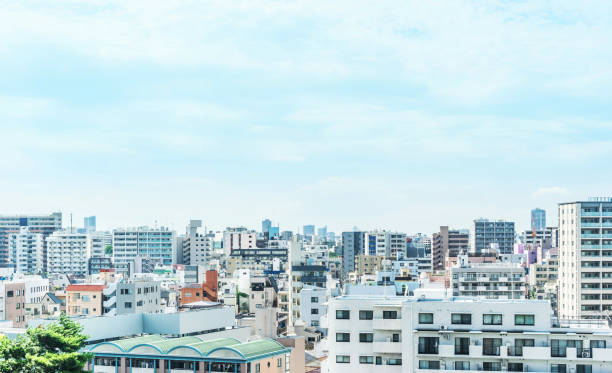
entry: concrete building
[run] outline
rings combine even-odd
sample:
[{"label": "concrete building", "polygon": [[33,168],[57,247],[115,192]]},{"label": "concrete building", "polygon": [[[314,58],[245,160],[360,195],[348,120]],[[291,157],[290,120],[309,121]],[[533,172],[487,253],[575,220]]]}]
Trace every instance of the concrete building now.
[{"label": "concrete building", "polygon": [[217,271],[210,270],[206,272],[206,281],[202,283],[192,284],[188,284],[180,289],[180,296],[179,305],[182,306],[190,303],[202,301],[213,302],[218,302],[218,276]]},{"label": "concrete building", "polygon": [[[117,283],[116,288],[116,314],[121,315],[131,313],[158,313],[162,312],[162,305],[160,301],[161,295],[161,291],[160,282],[143,279],[139,279],[130,281]],[[108,304],[105,300],[105,310]]]},{"label": "concrete building", "polygon": [[307,327],[310,326],[315,328],[320,331],[323,331],[320,321],[322,317],[327,315],[327,302],[329,298],[329,290],[325,288],[314,287],[306,285],[302,288],[299,294],[300,303],[299,301],[300,318]]},{"label": "concrete building", "polygon": [[469,230],[452,230],[447,226],[440,226],[440,231],[433,234],[432,243],[432,265],[434,270],[444,270],[445,257],[455,257],[461,253],[468,251],[469,245]]},{"label": "concrete building", "polygon": [[486,252],[490,250],[492,246],[496,247],[500,254],[513,254],[515,238],[515,223],[513,222],[501,220],[493,221],[481,218],[481,219],[474,220],[470,233],[470,248],[471,252],[476,253]]},{"label": "concrete building", "polygon": [[342,273],[345,275],[355,270],[355,257],[360,254],[364,253],[365,243],[364,236],[364,232],[355,231],[351,232],[342,232]]},{"label": "concrete building", "polygon": [[544,256],[536,263],[530,264],[529,269],[529,293],[536,299],[546,299],[550,300],[554,311],[557,312],[558,280],[558,270],[559,264],[558,249],[554,248],[547,251]]},{"label": "concrete building", "polygon": [[465,298],[431,299],[424,297],[362,296],[343,296],[330,299],[328,309],[328,345],[329,355],[322,372],[326,373],[363,372],[383,371],[387,373],[425,373],[433,371],[453,372],[466,370],[471,371],[492,371],[604,373],[612,371],[612,331],[607,324],[561,323],[553,317],[548,301],[515,300],[492,300]]},{"label": "concrete building", "polygon": [[116,229],[113,232],[113,261],[116,263],[126,263],[131,261],[138,257],[146,257],[160,264],[167,265],[176,264],[177,258],[177,250],[176,245],[175,232],[163,227],[157,228],[140,227],[136,228]]},{"label": "concrete building", "polygon": [[183,260],[184,264],[193,265],[206,265],[213,258],[214,250],[214,237],[212,237],[207,234],[197,233],[197,232],[191,235],[187,235],[183,240]]},{"label": "concrete building", "polygon": [[223,248],[226,256],[230,256],[235,250],[256,249],[256,232],[248,230],[244,227],[233,227],[235,228],[228,227],[223,233]]},{"label": "concrete building", "polygon": [[12,322],[12,327],[18,328],[25,327],[26,323],[26,293],[25,282],[21,281],[0,281],[0,320],[4,320]]},{"label": "concrete building", "polygon": [[34,274],[38,274],[42,273],[44,266],[44,237],[42,233],[31,233],[29,227],[23,225],[18,233],[10,233],[8,236],[8,244],[9,264],[14,267],[16,273]]},{"label": "concrete building", "polygon": [[[21,227],[29,227],[30,233],[39,233],[46,237],[55,231],[62,229],[62,215],[60,211],[49,215],[26,215],[0,216],[0,265],[6,265],[9,263],[8,242],[8,235],[12,233],[19,233]],[[46,249],[46,240],[43,244],[43,272],[46,272],[47,254]]]},{"label": "concrete building", "polygon": [[84,316],[88,317],[101,316],[103,313],[103,290],[105,289],[105,285],[74,284],[66,287],[66,314],[69,316]]},{"label": "concrete building", "polygon": [[451,280],[453,295],[458,296],[469,296],[482,297],[490,299],[525,299],[527,291],[527,282],[525,269],[519,265],[514,263],[469,263],[467,255],[459,256],[459,263],[451,268]]},{"label": "concrete building", "polygon": [[96,216],[87,216],[89,217],[84,217],[84,229],[85,233],[91,233],[96,232]]},{"label": "concrete building", "polygon": [[559,204],[559,318],[598,318],[604,316],[612,316],[612,197],[592,198],[587,201],[568,202]]},{"label": "concrete building", "polygon": [[364,255],[374,255],[396,258],[401,258],[405,257],[406,251],[406,234],[397,232],[389,232],[382,230],[384,231],[376,231],[366,232],[364,236]]},{"label": "concrete building", "polygon": [[357,255],[355,259],[355,272],[359,277],[366,274],[371,275],[382,269],[382,264],[384,260],[389,258],[384,256],[372,255]]},{"label": "concrete building", "polygon": [[546,211],[542,209],[538,208],[536,208],[531,210],[531,229],[536,231],[540,231],[545,229],[546,227]]},{"label": "concrete building", "polygon": [[48,275],[57,275],[61,274],[72,275],[80,277],[85,277],[88,272],[88,260],[91,255],[91,244],[88,234],[71,232],[64,230],[55,232],[46,238],[47,246],[47,265]]}]

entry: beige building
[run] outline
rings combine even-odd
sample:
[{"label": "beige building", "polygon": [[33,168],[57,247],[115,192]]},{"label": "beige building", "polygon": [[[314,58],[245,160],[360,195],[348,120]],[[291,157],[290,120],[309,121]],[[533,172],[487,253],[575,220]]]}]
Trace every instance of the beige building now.
[{"label": "beige building", "polygon": [[66,312],[68,316],[101,316],[103,312],[102,301],[103,303],[103,295],[102,293],[105,288],[105,285],[69,285],[66,289]]},{"label": "beige building", "polygon": [[21,328],[26,326],[26,312],[25,302],[26,298],[25,289],[25,282],[5,282],[7,281],[0,283],[0,318],[3,320],[12,321],[13,327]]},{"label": "beige building", "polygon": [[355,259],[355,270],[357,277],[366,274],[374,274],[382,268],[382,264],[383,260],[388,259],[384,256],[374,255],[358,255]]}]

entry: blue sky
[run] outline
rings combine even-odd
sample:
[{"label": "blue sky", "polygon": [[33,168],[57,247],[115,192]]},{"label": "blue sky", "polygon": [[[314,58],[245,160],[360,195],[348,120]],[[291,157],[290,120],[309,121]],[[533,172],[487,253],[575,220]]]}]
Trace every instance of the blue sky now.
[{"label": "blue sky", "polygon": [[0,9],[0,97],[2,213],[64,211],[80,222],[83,215],[96,214],[101,227],[163,224],[182,230],[189,218],[201,218],[211,229],[240,224],[256,228],[265,216],[289,230],[308,223],[327,224],[330,230],[385,228],[430,233],[442,224],[466,229],[476,217],[512,219],[527,229],[530,208],[543,207],[554,217],[557,202],[611,194],[612,172],[608,172],[612,153],[612,3],[605,1],[280,1],[68,1],[8,1]]}]

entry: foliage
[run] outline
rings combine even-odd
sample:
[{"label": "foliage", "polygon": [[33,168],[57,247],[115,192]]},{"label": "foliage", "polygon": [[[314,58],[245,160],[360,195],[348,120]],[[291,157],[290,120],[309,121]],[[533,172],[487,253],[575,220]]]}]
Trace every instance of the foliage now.
[{"label": "foliage", "polygon": [[105,249],[105,254],[107,255],[111,255],[113,253],[113,249],[112,245],[106,245],[104,251]]},{"label": "foliage", "polygon": [[85,364],[92,355],[79,352],[88,337],[82,334],[82,326],[74,322],[62,314],[58,322],[36,328],[28,329],[25,336],[21,336],[12,341],[6,337],[0,337],[0,373],[18,372],[39,373],[72,372],[82,372]]},{"label": "foliage", "polygon": [[[249,299],[249,295],[245,293],[239,291],[239,289],[237,285],[236,287],[236,297],[237,309],[238,313],[241,313],[241,311],[246,312],[250,311],[249,310],[249,305],[248,303]],[[246,298],[246,302],[240,302],[240,297],[245,298]]]}]

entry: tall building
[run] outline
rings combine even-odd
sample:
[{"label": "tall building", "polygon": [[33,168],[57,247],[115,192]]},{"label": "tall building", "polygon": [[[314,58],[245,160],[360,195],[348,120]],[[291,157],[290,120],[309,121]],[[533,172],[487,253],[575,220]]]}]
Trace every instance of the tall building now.
[{"label": "tall building", "polygon": [[85,232],[89,233],[90,232],[95,232],[96,230],[96,216],[90,216],[84,218],[84,228]]},{"label": "tall building", "polygon": [[462,252],[467,252],[469,245],[469,230],[452,230],[447,226],[440,226],[440,231],[433,234],[432,253],[432,265],[434,270],[444,270],[445,262],[446,257],[457,257]]},{"label": "tall building", "polygon": [[345,275],[355,270],[355,260],[356,256],[361,254],[364,250],[364,232],[354,231],[350,232],[342,232],[342,264],[343,274]]},{"label": "tall building", "polygon": [[324,226],[317,229],[317,236],[318,236],[320,240],[326,240],[327,238],[327,226]]},{"label": "tall building", "polygon": [[223,233],[223,245],[224,251],[226,256],[230,256],[233,251],[237,250],[252,249],[256,249],[256,232],[248,230],[244,227],[228,227]]},{"label": "tall building", "polygon": [[271,226],[272,228],[272,223],[270,219],[266,219],[262,220],[262,232],[265,236],[266,233],[269,233]]},{"label": "tall building", "polygon": [[35,274],[43,273],[43,257],[44,239],[42,233],[31,233],[28,226],[20,227],[19,233],[11,233],[8,237],[9,259],[9,264],[14,267],[16,273]]},{"label": "tall building", "polygon": [[365,250],[364,255],[371,255],[382,256],[392,258],[401,258],[405,257],[406,251],[406,234],[404,233],[383,231],[373,231],[365,233]]},{"label": "tall building", "polygon": [[558,310],[560,318],[597,318],[603,316],[612,317],[612,197],[592,198],[587,201],[568,202],[559,204],[559,276],[558,283],[559,287]]},{"label": "tall building", "polygon": [[304,225],[303,228],[303,232],[304,236],[309,236],[311,237],[315,235],[315,225]]},{"label": "tall building", "polygon": [[[62,216],[61,212],[56,212],[49,215],[26,215],[4,216],[0,216],[0,266],[6,266],[8,263],[8,235],[12,233],[20,233],[20,227],[29,227],[31,233],[41,233],[45,237],[62,228]],[[46,272],[47,247],[45,242],[43,245],[43,272]]]},{"label": "tall building", "polygon": [[544,230],[546,227],[546,211],[542,209],[538,208],[536,208],[531,210],[531,229],[536,231],[540,230]]},{"label": "tall building", "polygon": [[527,291],[527,281],[525,268],[516,263],[469,263],[467,254],[459,256],[459,262],[450,269],[453,296],[472,296],[483,297],[491,299],[525,299]]},{"label": "tall building", "polygon": [[115,263],[126,263],[138,257],[145,257],[164,265],[176,264],[177,258],[177,254],[175,232],[163,227],[159,228],[139,227],[137,228],[115,229],[113,232],[113,259]]},{"label": "tall building", "polygon": [[55,275],[64,274],[85,277],[88,273],[88,260],[91,256],[91,241],[87,234],[65,231],[57,231],[46,238],[48,250],[47,265],[47,271],[49,275]]},{"label": "tall building", "polygon": [[473,253],[478,253],[486,252],[492,248],[490,247],[496,247],[500,254],[508,254],[513,253],[515,238],[515,223],[513,222],[501,220],[493,221],[481,218],[481,219],[474,220],[470,233],[470,248]]}]

